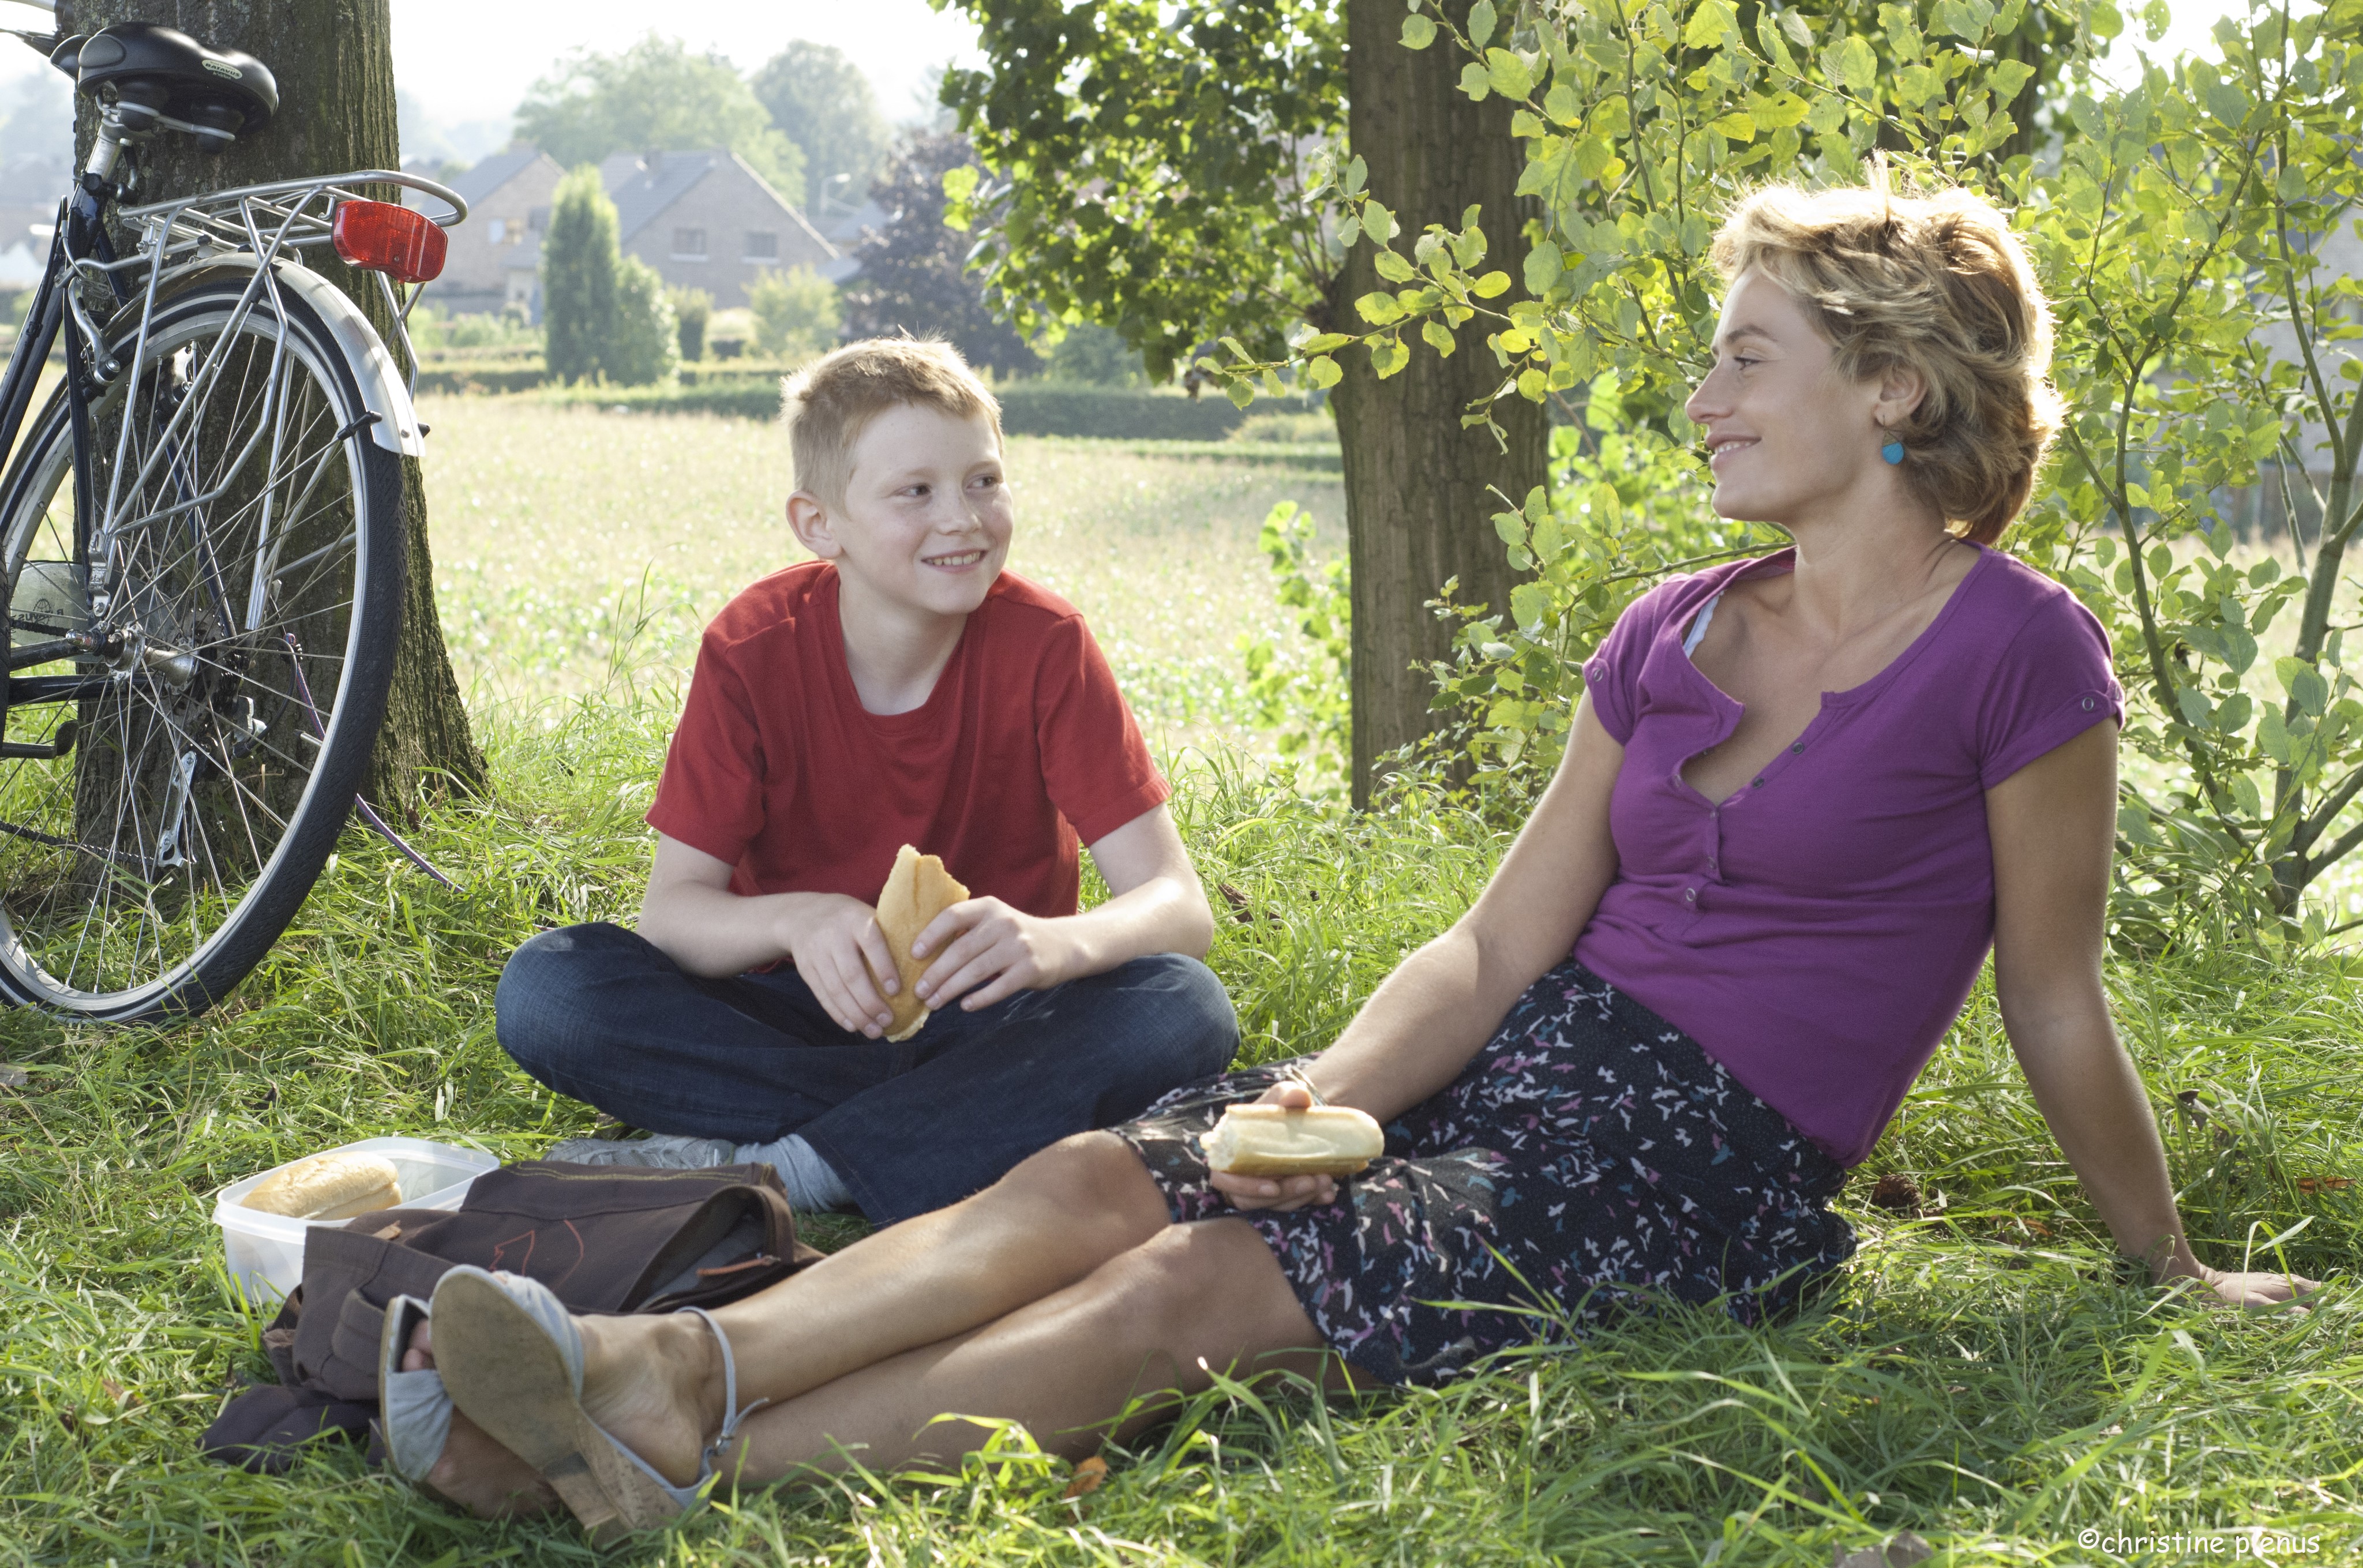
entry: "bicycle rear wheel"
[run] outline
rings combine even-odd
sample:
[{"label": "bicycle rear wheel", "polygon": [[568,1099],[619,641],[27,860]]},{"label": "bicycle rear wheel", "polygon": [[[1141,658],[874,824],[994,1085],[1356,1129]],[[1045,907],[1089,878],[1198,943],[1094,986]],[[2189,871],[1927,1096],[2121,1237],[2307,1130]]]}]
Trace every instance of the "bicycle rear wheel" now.
[{"label": "bicycle rear wheel", "polygon": [[[119,381],[95,403],[92,517],[114,517],[114,560],[97,563],[78,530],[71,415],[61,392],[36,419],[0,489],[0,566],[5,566],[11,661],[0,768],[0,989],[11,1001],[107,1022],[202,1011],[240,981],[294,916],[344,825],[382,721],[398,631],[405,564],[398,458],[372,442],[357,377],[326,325],[291,289],[239,311],[247,277],[236,274],[201,284],[156,306],[140,376]],[[118,473],[116,435],[129,427]]]}]

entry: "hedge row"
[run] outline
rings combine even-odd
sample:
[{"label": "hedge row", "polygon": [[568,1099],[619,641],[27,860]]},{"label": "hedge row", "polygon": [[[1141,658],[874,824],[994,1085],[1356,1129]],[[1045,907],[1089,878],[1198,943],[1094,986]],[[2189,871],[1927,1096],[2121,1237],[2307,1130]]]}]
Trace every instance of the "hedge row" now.
[{"label": "hedge row", "polygon": [[[1217,395],[1193,399],[1180,395],[1113,388],[1037,385],[1020,383],[997,388],[1004,429],[1012,435],[1086,437],[1141,440],[1209,441],[1225,439],[1251,413],[1305,414],[1324,406],[1319,397],[1301,395],[1260,398],[1246,412]],[[780,394],[774,378],[725,380],[718,377],[703,384],[642,388],[574,388],[562,395],[570,399],[649,412],[725,415],[767,419],[777,416]],[[491,393],[528,391],[544,384],[541,371],[449,368],[422,372],[416,386],[421,393]]]}]

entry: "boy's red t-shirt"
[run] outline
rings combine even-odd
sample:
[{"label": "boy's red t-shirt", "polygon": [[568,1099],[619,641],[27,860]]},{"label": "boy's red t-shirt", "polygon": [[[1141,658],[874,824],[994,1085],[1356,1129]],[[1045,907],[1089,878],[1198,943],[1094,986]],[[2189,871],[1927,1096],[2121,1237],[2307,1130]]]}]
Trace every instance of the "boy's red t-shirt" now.
[{"label": "boy's red t-shirt", "polygon": [[733,865],[733,893],[835,892],[874,904],[902,843],[936,855],[976,896],[992,895],[1038,917],[1073,915],[1079,904],[1079,850],[1170,798],[1103,654],[1073,606],[1005,571],[968,621],[926,703],[909,713],[882,717],[862,709],[845,659],[836,568],[813,561],[766,576],[735,597],[707,628],[648,822],[662,833]]}]

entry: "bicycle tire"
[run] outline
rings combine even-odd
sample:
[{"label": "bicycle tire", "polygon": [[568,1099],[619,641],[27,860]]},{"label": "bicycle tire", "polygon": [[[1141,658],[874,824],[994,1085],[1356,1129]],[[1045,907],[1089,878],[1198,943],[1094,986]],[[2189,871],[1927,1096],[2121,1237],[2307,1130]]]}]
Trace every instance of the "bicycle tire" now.
[{"label": "bicycle tire", "polygon": [[[81,627],[104,645],[12,673],[3,739],[17,747],[53,746],[67,717],[77,726],[63,757],[0,756],[0,990],[10,1001],[97,1022],[196,1015],[227,995],[260,961],[301,907],[346,822],[382,724],[399,632],[405,564],[399,458],[372,442],[358,375],[325,323],[294,289],[269,290],[240,316],[250,272],[199,281],[154,307],[146,364],[134,383],[130,335],[112,347],[125,370],[94,404],[94,516],[116,490],[116,556],[104,615],[91,591],[90,541],[74,539],[72,423],[62,387],[41,411],[0,485],[0,539],[12,652]],[[76,687],[72,702],[19,701],[45,671]],[[131,426],[122,475],[114,473],[114,431]]]}]

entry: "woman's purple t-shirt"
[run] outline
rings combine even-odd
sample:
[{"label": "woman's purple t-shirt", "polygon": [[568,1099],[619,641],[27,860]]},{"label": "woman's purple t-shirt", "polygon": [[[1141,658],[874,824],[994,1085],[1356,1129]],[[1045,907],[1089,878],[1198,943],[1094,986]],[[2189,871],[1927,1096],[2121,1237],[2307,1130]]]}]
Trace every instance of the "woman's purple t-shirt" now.
[{"label": "woman's purple t-shirt", "polygon": [[2105,632],[2066,589],[2005,556],[1984,550],[1933,622],[1887,669],[1850,691],[1828,693],[1799,740],[1726,800],[1711,803],[1681,779],[1683,763],[1730,737],[1744,711],[1684,654],[1683,635],[1699,610],[1735,578],[1792,569],[1793,550],[1668,581],[1628,606],[1583,673],[1602,726],[1625,748],[1609,813],[1620,869],[1574,948],[1576,958],[1696,1040],[1742,1083],[1844,1164],[1860,1162],[1961,1008],[1993,937],[1993,875],[1983,791],[2095,723],[2124,717]]}]

